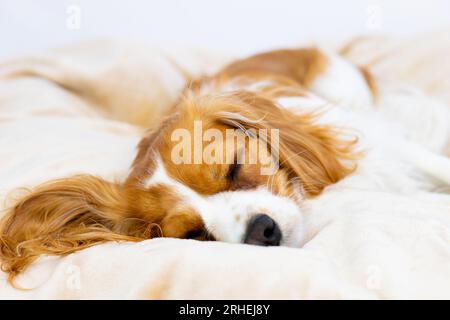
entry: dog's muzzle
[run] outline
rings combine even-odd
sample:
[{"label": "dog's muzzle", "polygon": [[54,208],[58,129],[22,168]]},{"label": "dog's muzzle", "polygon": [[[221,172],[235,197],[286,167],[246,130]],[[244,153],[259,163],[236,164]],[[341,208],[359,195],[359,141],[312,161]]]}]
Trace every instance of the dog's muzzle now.
[{"label": "dog's muzzle", "polygon": [[244,243],[248,244],[264,246],[279,246],[282,238],[282,234],[281,230],[276,222],[266,214],[258,214],[249,221],[244,239]]}]

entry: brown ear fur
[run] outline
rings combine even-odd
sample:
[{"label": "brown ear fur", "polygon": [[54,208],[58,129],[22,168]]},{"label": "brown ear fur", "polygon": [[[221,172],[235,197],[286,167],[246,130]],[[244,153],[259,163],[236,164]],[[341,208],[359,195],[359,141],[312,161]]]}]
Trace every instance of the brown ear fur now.
[{"label": "brown ear fur", "polygon": [[312,47],[311,48],[291,49],[286,49],[276,50],[254,55],[248,58],[236,61],[224,68],[217,76],[231,78],[241,76],[248,76],[267,75],[281,77],[293,80],[293,81],[306,87],[308,87],[315,78],[326,69],[328,62],[327,58],[318,48]]},{"label": "brown ear fur", "polygon": [[139,241],[150,237],[151,233],[149,228],[150,224],[140,219],[133,219],[128,212],[125,187],[90,175],[82,175],[69,178],[56,180],[43,184],[30,194],[21,200],[7,212],[0,225],[0,257],[3,271],[8,272],[10,282],[41,254],[64,255],[107,241],[116,240]]},{"label": "brown ear fur", "polygon": [[[325,187],[338,181],[350,173],[356,168],[352,161],[359,155],[352,150],[357,138],[344,139],[342,130],[331,126],[316,124],[317,115],[307,113],[300,115],[294,114],[288,110],[278,107],[271,97],[249,92],[240,91],[234,93],[224,94],[220,97],[216,96],[191,97],[192,101],[185,101],[189,104],[200,106],[215,118],[219,122],[239,128],[253,129],[279,129],[279,153],[280,167],[287,169],[291,178],[299,177],[306,195],[314,196],[320,193]],[[268,140],[270,144],[270,130]]]}]

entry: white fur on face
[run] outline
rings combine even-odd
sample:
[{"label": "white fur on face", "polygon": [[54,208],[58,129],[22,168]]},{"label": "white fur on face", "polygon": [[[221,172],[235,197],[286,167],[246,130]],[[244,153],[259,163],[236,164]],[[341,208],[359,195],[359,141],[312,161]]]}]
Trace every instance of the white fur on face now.
[{"label": "white fur on face", "polygon": [[290,246],[299,246],[303,233],[301,227],[302,213],[298,205],[292,200],[282,196],[275,195],[264,187],[260,187],[255,190],[246,190],[222,192],[207,198],[207,201],[218,211],[204,217],[204,221],[209,229],[219,240],[238,243],[242,242],[246,231],[246,227],[251,218],[259,214],[266,214],[276,222],[280,228],[283,236],[281,241],[281,245]]},{"label": "white fur on face", "polygon": [[265,187],[260,187],[254,190],[242,190],[221,192],[211,196],[202,196],[190,188],[167,175],[164,165],[160,157],[156,159],[156,168],[153,174],[143,185],[147,188],[156,184],[162,184],[173,188],[179,196],[183,198],[184,203],[194,209],[201,217],[208,231],[213,235],[216,240],[221,241],[235,243],[242,243],[246,232],[247,226],[252,217],[261,214],[265,214],[272,218],[279,226],[283,236],[281,240],[281,245],[288,246],[299,246],[303,236],[301,227],[302,213],[297,203],[293,200],[283,196],[279,196],[272,193]]}]

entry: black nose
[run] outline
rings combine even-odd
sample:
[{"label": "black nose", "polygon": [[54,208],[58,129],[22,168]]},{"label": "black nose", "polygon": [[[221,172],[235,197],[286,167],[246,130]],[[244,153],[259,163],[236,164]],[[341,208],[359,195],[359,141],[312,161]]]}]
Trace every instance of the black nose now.
[{"label": "black nose", "polygon": [[263,246],[279,246],[282,237],[282,233],[277,223],[271,218],[265,214],[259,214],[252,218],[248,224],[246,234],[244,239],[244,243]]}]

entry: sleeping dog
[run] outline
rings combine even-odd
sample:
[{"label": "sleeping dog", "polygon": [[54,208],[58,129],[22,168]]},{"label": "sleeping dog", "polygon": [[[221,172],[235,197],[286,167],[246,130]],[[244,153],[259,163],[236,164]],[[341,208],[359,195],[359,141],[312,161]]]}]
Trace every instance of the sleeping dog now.
[{"label": "sleeping dog", "polygon": [[[315,47],[267,52],[234,62],[215,74],[191,81],[162,123],[148,132],[139,143],[137,153],[126,181],[111,182],[95,176],[83,175],[51,181],[38,187],[8,211],[0,225],[0,260],[11,281],[41,254],[64,255],[107,241],[139,241],[160,236],[201,240],[211,240],[267,246],[302,246],[305,241],[303,229],[307,215],[315,213],[308,210],[308,200],[320,201],[321,194],[332,188],[344,192],[348,187],[407,194],[430,190],[450,183],[450,166],[443,154],[448,147],[450,127],[448,110],[440,106],[425,106],[411,93],[400,91],[393,94],[411,97],[405,105],[396,105],[384,100],[380,87],[367,69],[355,66],[333,53]],[[432,130],[421,134],[421,126],[432,121]],[[404,117],[405,107],[410,117]]]}]

